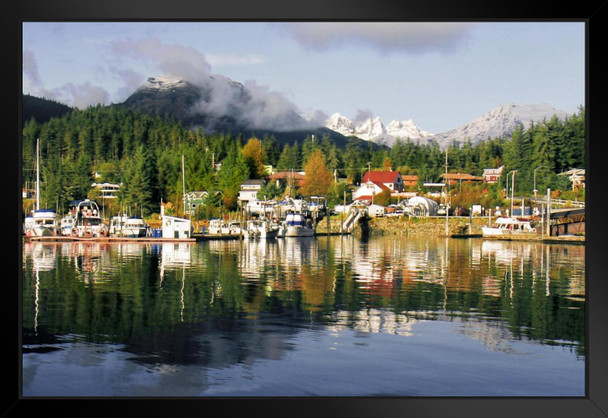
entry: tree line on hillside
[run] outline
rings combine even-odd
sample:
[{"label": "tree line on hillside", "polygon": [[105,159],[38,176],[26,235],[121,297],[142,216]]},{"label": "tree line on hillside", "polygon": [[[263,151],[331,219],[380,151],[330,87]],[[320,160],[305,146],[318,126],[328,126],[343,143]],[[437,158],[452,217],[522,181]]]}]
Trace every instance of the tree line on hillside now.
[{"label": "tree line on hillside", "polygon": [[[206,190],[210,198],[228,210],[236,209],[239,186],[245,179],[265,177],[264,165],[271,165],[278,171],[304,171],[309,162],[314,168],[307,170],[307,183],[323,176],[322,183],[327,183],[327,172],[332,177],[327,193],[340,202],[348,184],[357,184],[368,169],[393,169],[405,174],[418,174],[419,188],[424,189],[422,183],[439,181],[445,169],[445,157],[447,152],[449,171],[481,175],[483,169],[505,166],[504,173],[517,169],[516,191],[530,189],[534,169],[541,167],[536,172],[537,186],[568,187],[556,174],[567,169],[585,167],[585,138],[584,109],[563,121],[556,118],[539,122],[526,129],[518,128],[510,138],[492,138],[474,145],[468,141],[463,144],[453,143],[444,151],[436,144],[422,144],[408,140],[398,140],[392,148],[380,148],[350,140],[344,147],[338,147],[328,136],[296,138],[290,143],[279,143],[271,134],[258,138],[244,134],[218,133],[208,134],[200,129],[184,126],[177,120],[161,118],[115,106],[97,106],[73,111],[42,123],[33,118],[24,122],[22,163],[24,187],[32,187],[35,181],[36,141],[40,139],[41,157],[41,198],[44,205],[64,211],[71,200],[92,197],[91,183],[122,183],[119,202],[122,207],[135,207],[145,215],[158,212],[160,201],[179,203],[183,194],[182,155],[184,163],[185,191]],[[278,196],[286,191],[268,183],[264,191],[266,196]],[[296,193],[311,192],[304,190],[289,190]],[[338,178],[347,179],[336,184]]]}]

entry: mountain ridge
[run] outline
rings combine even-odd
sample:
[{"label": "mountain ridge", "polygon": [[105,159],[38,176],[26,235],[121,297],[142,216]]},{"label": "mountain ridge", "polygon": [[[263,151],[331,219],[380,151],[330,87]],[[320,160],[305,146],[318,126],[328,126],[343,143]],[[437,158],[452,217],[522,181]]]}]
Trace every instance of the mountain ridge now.
[{"label": "mountain ridge", "polygon": [[474,145],[489,138],[493,138],[509,136],[519,127],[526,129],[534,122],[541,122],[545,119],[549,119],[555,115],[562,120],[569,116],[567,112],[555,108],[547,103],[522,105],[514,103],[507,103],[494,107],[479,117],[468,123],[441,133],[433,134],[420,129],[411,119],[405,120],[394,120],[385,126],[380,117],[369,118],[364,121],[353,121],[338,113],[334,113],[325,121],[325,126],[343,134],[357,136],[363,139],[392,147],[397,139],[417,141],[422,144],[438,143],[443,149],[454,141],[462,144],[468,139]]},{"label": "mountain ridge", "polygon": [[113,105],[179,120],[185,125],[199,127],[209,133],[218,132],[247,133],[262,136],[266,134],[274,135],[280,142],[291,143],[314,134],[317,138],[328,136],[341,145],[353,140],[363,141],[374,146],[392,147],[398,139],[415,141],[421,144],[437,144],[443,149],[454,142],[463,144],[468,139],[474,145],[489,138],[508,137],[519,127],[528,128],[532,122],[541,122],[554,116],[563,120],[569,115],[547,103],[524,105],[509,103],[498,105],[472,121],[447,131],[435,134],[422,130],[412,119],[394,120],[385,125],[379,116],[359,121],[351,120],[339,113],[334,113],[322,123],[315,123],[300,116],[295,106],[277,93],[272,93],[252,82],[242,84],[222,75],[210,75],[205,79],[199,80],[196,85],[181,78],[161,75],[150,77],[123,102]]}]

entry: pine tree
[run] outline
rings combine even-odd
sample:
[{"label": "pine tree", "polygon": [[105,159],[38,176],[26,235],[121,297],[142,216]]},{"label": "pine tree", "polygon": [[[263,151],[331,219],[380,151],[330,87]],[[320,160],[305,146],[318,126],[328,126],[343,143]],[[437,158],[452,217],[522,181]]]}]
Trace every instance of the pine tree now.
[{"label": "pine tree", "polygon": [[248,165],[237,142],[235,142],[230,149],[226,158],[223,160],[221,169],[218,178],[218,188],[222,191],[224,206],[227,209],[232,210],[237,207],[237,199],[241,184],[250,176]]},{"label": "pine tree", "polygon": [[125,206],[129,207],[134,211],[141,212],[146,216],[156,211],[159,203],[159,193],[157,179],[156,163],[154,155],[146,146],[140,145],[137,149],[127,168],[121,189],[121,203]]}]

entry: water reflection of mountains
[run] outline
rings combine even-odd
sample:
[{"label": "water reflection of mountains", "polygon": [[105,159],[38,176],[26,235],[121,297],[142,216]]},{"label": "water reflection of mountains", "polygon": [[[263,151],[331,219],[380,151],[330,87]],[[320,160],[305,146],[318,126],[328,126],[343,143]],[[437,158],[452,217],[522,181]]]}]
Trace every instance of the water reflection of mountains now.
[{"label": "water reflection of mountains", "polygon": [[[24,311],[31,310],[33,297],[27,290],[42,292],[51,287],[55,298],[71,291],[78,300],[74,304],[86,305],[97,321],[89,322],[80,315],[52,315],[53,302],[36,297],[36,327],[51,334],[72,333],[103,336],[124,344],[139,362],[232,364],[251,357],[274,358],[289,349],[288,339],[302,327],[321,326],[337,331],[380,332],[411,337],[419,320],[463,320],[462,334],[483,341],[489,349],[508,350],[507,340],[527,338],[545,341],[573,341],[584,352],[584,247],[495,241],[430,239],[420,240],[378,239],[362,242],[350,237],[320,237],[316,238],[250,241],[212,241],[195,244],[122,244],[81,243],[55,244],[29,243],[24,246]],[[540,315],[532,311],[540,305],[547,310]],[[32,325],[29,315],[24,315],[25,327]],[[36,286],[32,285],[33,272],[39,277]],[[45,283],[44,277],[54,277],[53,283]],[[78,289],[83,286],[91,288],[92,293]]]}]

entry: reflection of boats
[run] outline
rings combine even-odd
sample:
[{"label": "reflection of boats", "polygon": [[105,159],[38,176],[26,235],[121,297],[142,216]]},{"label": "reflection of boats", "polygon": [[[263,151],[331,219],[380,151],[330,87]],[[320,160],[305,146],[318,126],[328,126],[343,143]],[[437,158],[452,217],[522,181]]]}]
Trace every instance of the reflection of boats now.
[{"label": "reflection of boats", "polygon": [[43,271],[49,271],[55,269],[56,265],[57,255],[57,247],[53,245],[45,245],[38,243],[33,243],[25,246],[26,253],[30,253],[33,263],[33,267],[36,272]]},{"label": "reflection of boats", "polygon": [[314,235],[314,230],[305,217],[301,213],[297,212],[289,212],[284,220],[281,225],[281,230],[279,233],[279,237],[309,237]]},{"label": "reflection of boats", "polygon": [[495,222],[493,226],[489,227],[482,227],[483,236],[493,236],[516,235],[536,235],[536,228],[533,227],[531,221],[526,219],[510,217],[500,217]]},{"label": "reflection of boats", "polygon": [[98,204],[94,201],[87,199],[75,202],[73,202],[75,209],[75,220],[72,235],[80,237],[98,237],[107,235],[107,228],[101,217]]},{"label": "reflection of boats", "polygon": [[148,235],[149,230],[149,226],[145,223],[141,217],[133,216],[129,216],[122,214],[111,218],[109,232],[111,236],[127,237],[131,238],[144,237]]},{"label": "reflection of boats", "polygon": [[241,229],[240,222],[236,221],[224,221],[220,219],[212,219],[209,224],[207,235],[214,236],[232,236],[236,237],[241,235]]},{"label": "reflection of boats", "polygon": [[246,238],[274,238],[278,236],[279,230],[279,226],[266,219],[260,219],[256,220],[251,220],[247,221],[246,226],[243,230],[243,236]]}]

